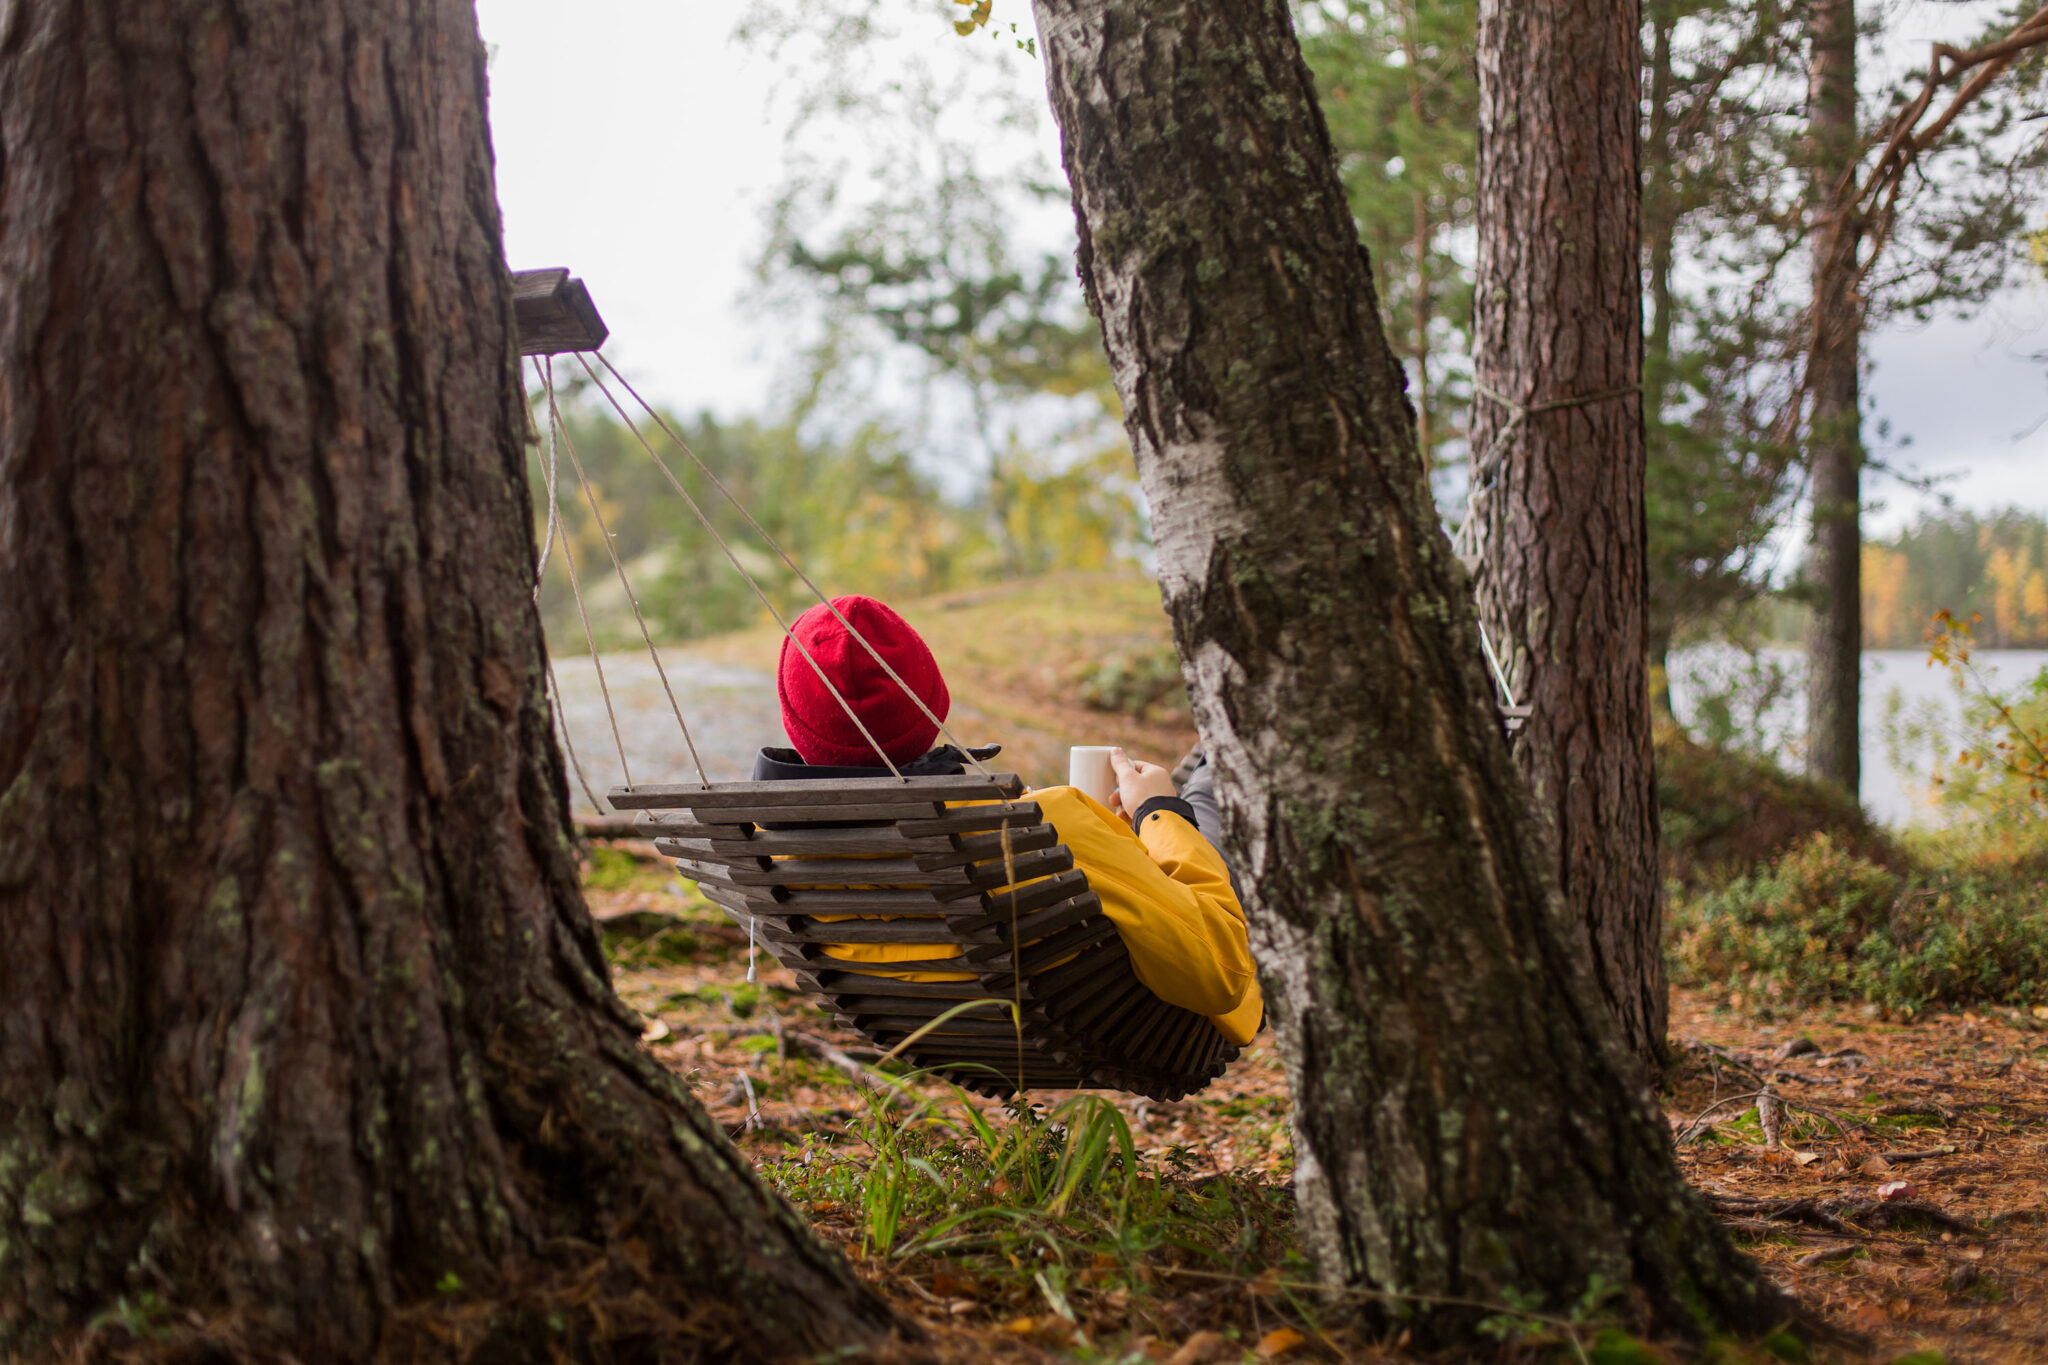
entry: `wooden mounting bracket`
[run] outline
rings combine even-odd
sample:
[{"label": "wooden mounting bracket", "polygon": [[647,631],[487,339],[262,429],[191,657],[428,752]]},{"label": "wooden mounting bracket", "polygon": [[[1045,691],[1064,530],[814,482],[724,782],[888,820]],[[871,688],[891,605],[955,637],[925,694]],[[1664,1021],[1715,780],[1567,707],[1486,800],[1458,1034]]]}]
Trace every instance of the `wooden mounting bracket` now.
[{"label": "wooden mounting bracket", "polygon": [[521,356],[546,355],[597,350],[609,334],[582,280],[573,278],[565,267],[514,272],[516,321]]}]

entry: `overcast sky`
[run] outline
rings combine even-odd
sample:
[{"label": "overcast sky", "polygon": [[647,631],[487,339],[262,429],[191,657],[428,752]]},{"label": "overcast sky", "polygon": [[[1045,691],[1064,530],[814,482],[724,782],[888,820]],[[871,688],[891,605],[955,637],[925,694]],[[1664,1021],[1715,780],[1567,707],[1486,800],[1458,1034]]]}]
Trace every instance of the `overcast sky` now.
[{"label": "overcast sky", "polygon": [[[729,416],[761,408],[769,393],[780,353],[772,319],[750,318],[743,302],[767,196],[781,177],[788,103],[775,64],[736,45],[731,34],[749,0],[544,0],[478,0],[484,36],[494,49],[491,112],[508,251],[515,268],[563,265],[585,278],[613,333],[607,352],[658,400]],[[1885,459],[1948,478],[1943,488],[1961,504],[1982,508],[2012,504],[2048,511],[2048,295],[2048,284],[2035,283],[2012,293],[1969,321],[1949,320],[1875,337],[1870,348],[1875,414],[1911,444],[1900,450],[1868,434]],[[1868,494],[1881,505],[1868,524],[1880,534],[1922,506],[1923,496],[1876,476]],[[1901,28],[1945,32],[1954,7],[1922,5]],[[929,39],[941,60],[961,42],[936,20]],[[1038,80],[1035,63],[1018,60],[1019,80]]]}]

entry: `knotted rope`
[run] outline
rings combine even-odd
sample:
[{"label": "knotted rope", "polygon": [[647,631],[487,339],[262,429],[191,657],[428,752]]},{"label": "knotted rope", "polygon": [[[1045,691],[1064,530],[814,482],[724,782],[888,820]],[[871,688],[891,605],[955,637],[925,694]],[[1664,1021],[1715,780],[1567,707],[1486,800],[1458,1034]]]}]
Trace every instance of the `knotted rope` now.
[{"label": "knotted rope", "polygon": [[[1462,558],[1481,558],[1483,551],[1479,538],[1483,523],[1483,505],[1500,484],[1503,471],[1498,459],[1518,429],[1534,416],[1642,394],[1640,386],[1622,387],[1581,395],[1524,404],[1475,379],[1472,386],[1477,394],[1506,408],[1510,414],[1508,422],[1497,432],[1482,456],[1473,464],[1466,513],[1453,539],[1453,550]],[[1517,704],[1503,668],[1481,621],[1480,630],[1482,648],[1505,706],[1513,709]]]}]

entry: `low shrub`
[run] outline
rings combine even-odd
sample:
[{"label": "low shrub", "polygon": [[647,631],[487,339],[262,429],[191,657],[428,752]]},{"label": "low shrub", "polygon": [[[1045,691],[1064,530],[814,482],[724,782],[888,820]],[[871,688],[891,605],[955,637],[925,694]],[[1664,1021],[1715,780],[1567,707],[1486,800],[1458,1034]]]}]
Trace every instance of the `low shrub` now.
[{"label": "low shrub", "polygon": [[1116,650],[1083,669],[1075,679],[1078,696],[1089,709],[1127,715],[1142,721],[1165,718],[1186,711],[1186,691],[1178,657],[1170,644],[1143,644]]},{"label": "low shrub", "polygon": [[1748,874],[1818,833],[1827,833],[1841,847],[1883,867],[1902,872],[1908,861],[1892,840],[1845,792],[1786,772],[1766,758],[1700,744],[1667,719],[1656,726],[1655,749],[1665,877],[1688,887],[1717,883]]},{"label": "low shrub", "polygon": [[1822,833],[1810,837],[1762,871],[1701,892],[1674,888],[1671,919],[1673,978],[1683,984],[1729,991],[1749,999],[1795,1006],[1834,1001],[1866,1001],[1908,1015],[1934,1005],[1994,1004],[2031,1005],[2048,1002],[2048,883],[1966,869],[1915,873],[1896,873]]}]

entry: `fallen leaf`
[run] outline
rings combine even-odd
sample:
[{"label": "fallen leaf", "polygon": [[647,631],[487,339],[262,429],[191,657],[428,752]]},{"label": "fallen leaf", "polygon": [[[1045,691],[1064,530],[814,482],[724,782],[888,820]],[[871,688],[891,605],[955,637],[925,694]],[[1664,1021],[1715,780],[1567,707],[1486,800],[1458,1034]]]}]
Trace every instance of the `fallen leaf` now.
[{"label": "fallen leaf", "polygon": [[1893,1169],[1891,1165],[1878,1156],[1869,1156],[1860,1163],[1857,1169],[1860,1174],[1871,1176],[1882,1175],[1888,1173]]},{"label": "fallen leaf", "polygon": [[978,1297],[980,1286],[976,1280],[956,1269],[942,1266],[934,1272],[931,1284],[932,1291],[940,1297],[973,1299]]},{"label": "fallen leaf", "polygon": [[950,1301],[947,1305],[948,1313],[956,1316],[971,1313],[978,1305],[972,1300],[963,1298]]},{"label": "fallen leaf", "polygon": [[1914,1191],[1914,1187],[1905,1180],[1885,1182],[1877,1187],[1877,1196],[1882,1201],[1892,1201],[1910,1196]]},{"label": "fallen leaf", "polygon": [[643,1041],[652,1042],[669,1037],[672,1031],[669,1025],[664,1021],[658,1018],[648,1018],[642,1034]]},{"label": "fallen leaf", "polygon": [[1228,1350],[1228,1343],[1220,1333],[1213,1331],[1202,1331],[1191,1337],[1167,1359],[1166,1365],[1208,1365],[1221,1359]]},{"label": "fallen leaf", "polygon": [[1278,1267],[1269,1267],[1251,1281],[1247,1286],[1248,1292],[1260,1298],[1270,1298],[1280,1292]]},{"label": "fallen leaf", "polygon": [[1255,1346],[1254,1353],[1262,1360],[1276,1359],[1291,1353],[1306,1344],[1307,1338],[1300,1332],[1290,1327],[1283,1326],[1265,1335]]},{"label": "fallen leaf", "polygon": [[1795,1162],[1802,1167],[1813,1163],[1822,1159],[1821,1154],[1817,1152],[1792,1150],[1790,1154]]},{"label": "fallen leaf", "polygon": [[1004,1323],[1001,1330],[1007,1333],[1019,1335],[1028,1335],[1037,1329],[1037,1320],[1030,1316],[1020,1316]]}]

